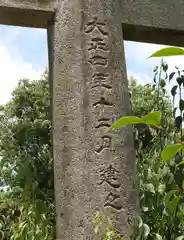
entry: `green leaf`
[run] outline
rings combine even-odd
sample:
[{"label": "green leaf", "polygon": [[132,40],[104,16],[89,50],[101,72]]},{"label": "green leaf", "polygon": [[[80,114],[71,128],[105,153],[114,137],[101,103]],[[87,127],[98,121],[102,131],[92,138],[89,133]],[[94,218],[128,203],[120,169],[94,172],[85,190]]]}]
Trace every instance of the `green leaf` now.
[{"label": "green leaf", "polygon": [[97,212],[93,218],[94,230],[96,234],[97,234],[102,223],[104,219],[105,215],[99,212]]},{"label": "green leaf", "polygon": [[184,100],[180,99],[179,103],[179,107],[182,112],[184,109]]},{"label": "green leaf", "polygon": [[143,224],[143,221],[141,217],[139,216],[137,217],[138,227],[141,228]]},{"label": "green leaf", "polygon": [[184,160],[181,161],[181,162],[176,165],[178,166],[183,165],[184,164]]},{"label": "green leaf", "polygon": [[165,189],[165,184],[159,184],[158,188],[158,192],[162,195],[164,193]]},{"label": "green leaf", "polygon": [[176,190],[173,190],[169,191],[166,195],[164,199],[165,205],[169,205],[168,204],[171,198],[176,192]]},{"label": "green leaf", "polygon": [[184,81],[182,77],[178,77],[176,80],[179,86],[181,86]]},{"label": "green leaf", "polygon": [[148,58],[158,57],[162,57],[171,56],[175,56],[184,55],[184,49],[177,47],[168,47],[161,49],[152,54],[150,57],[147,58],[150,59]]},{"label": "green leaf", "polygon": [[3,240],[5,236],[4,235],[3,231],[0,230],[0,239]]},{"label": "green leaf", "polygon": [[152,112],[142,118],[142,119],[144,122],[144,123],[152,125],[160,125],[161,121],[161,112],[157,111],[153,112]]},{"label": "green leaf", "polygon": [[148,236],[150,232],[150,229],[148,225],[147,224],[143,224],[142,228],[143,226],[143,236],[145,240]]},{"label": "green leaf", "polygon": [[135,124],[143,123],[153,125],[160,125],[161,119],[161,113],[158,111],[154,111],[156,112],[152,112],[142,118],[142,119],[138,117],[134,116],[129,116],[123,117],[118,120],[112,124],[111,128],[119,128],[124,125],[128,125]]},{"label": "green leaf", "polygon": [[157,66],[156,65],[153,71],[153,72],[157,72],[157,71],[159,67]]},{"label": "green leaf", "polygon": [[175,239],[176,240],[184,240],[184,236],[180,236]]},{"label": "green leaf", "polygon": [[183,121],[182,116],[177,116],[175,119],[175,124],[176,128],[180,129],[178,128],[180,128],[182,124],[182,119]]},{"label": "green leaf", "polygon": [[155,240],[162,240],[162,236],[157,233],[155,235]]},{"label": "green leaf", "polygon": [[46,213],[47,212],[47,208],[46,204],[42,201],[38,199],[38,201],[37,199],[35,203],[36,207],[35,211],[39,213],[40,214]]},{"label": "green leaf", "polygon": [[168,64],[164,62],[162,64],[163,71],[166,72],[168,69]]},{"label": "green leaf", "polygon": [[177,92],[177,87],[179,86],[176,85],[172,87],[171,92],[172,96],[175,96]]},{"label": "green leaf", "polygon": [[167,161],[173,157],[175,156],[175,154],[179,152],[184,146],[181,144],[171,144],[173,145],[169,145],[164,148],[161,153],[161,157],[163,161]]},{"label": "green leaf", "polygon": [[142,206],[143,213],[144,212],[148,212],[149,208],[147,207]]},{"label": "green leaf", "polygon": [[24,221],[20,223],[19,228],[22,229],[25,225],[26,227],[27,222],[25,221]]},{"label": "green leaf", "polygon": [[169,76],[169,81],[174,77],[175,73],[176,72],[172,72]]},{"label": "green leaf", "polygon": [[166,83],[167,82],[163,79],[161,79],[160,81],[160,85],[163,89],[165,87]]},{"label": "green leaf", "polygon": [[174,217],[177,206],[180,200],[180,197],[175,197],[165,206],[167,207],[169,212],[172,218],[173,217]]},{"label": "green leaf", "polygon": [[103,240],[107,240],[114,239],[115,233],[113,230],[107,230],[105,233],[105,234],[103,238]]},{"label": "green leaf", "polygon": [[146,191],[153,193],[155,193],[155,189],[153,184],[151,183],[147,183],[149,184],[145,184],[145,187]]},{"label": "green leaf", "polygon": [[118,120],[112,124],[111,128],[119,128],[124,125],[136,124],[140,123],[144,123],[144,122],[141,118],[134,116],[125,116],[127,117],[122,117]]},{"label": "green leaf", "polygon": [[26,222],[21,228],[21,237],[24,238],[26,234],[28,225]]},{"label": "green leaf", "polygon": [[158,82],[156,81],[157,79],[156,80],[157,74],[157,72],[154,76],[154,80],[153,78],[154,83]]}]

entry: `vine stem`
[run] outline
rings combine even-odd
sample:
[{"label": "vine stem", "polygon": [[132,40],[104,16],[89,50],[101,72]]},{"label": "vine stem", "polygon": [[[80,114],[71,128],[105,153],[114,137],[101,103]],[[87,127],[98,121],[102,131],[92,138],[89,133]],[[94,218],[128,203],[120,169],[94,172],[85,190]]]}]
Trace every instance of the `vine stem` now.
[{"label": "vine stem", "polygon": [[[181,141],[183,136],[182,135],[182,123],[181,123],[180,135]],[[179,90],[180,100],[182,99],[181,94],[181,86],[179,86]],[[180,108],[180,115],[182,118],[182,110]]]},{"label": "vine stem", "polygon": [[[181,84],[178,83],[179,89],[179,100],[180,102],[182,98],[181,93]],[[183,137],[182,134],[182,122],[181,124],[180,130],[180,134],[181,142]],[[179,105],[180,111],[180,115],[182,119],[182,111]],[[180,70],[178,70],[178,77],[180,77]],[[182,149],[180,153],[181,153],[182,156]]]},{"label": "vine stem", "polygon": [[[159,74],[158,90],[158,96],[157,94],[158,104],[158,110],[160,110],[160,101],[159,103],[160,89],[161,78],[162,70],[163,63],[163,59],[162,57],[161,62]],[[163,150],[162,137],[162,132],[161,130],[159,134],[160,136],[160,140],[161,152]]]},{"label": "vine stem", "polygon": [[[159,100],[160,86],[161,81],[162,67],[163,63],[163,59],[162,57],[161,62],[159,74],[159,79],[158,86],[158,90],[157,99]],[[160,109],[160,105],[158,100],[158,111]]]},{"label": "vine stem", "polygon": [[[174,140],[174,141],[178,143],[183,145],[184,147],[184,142],[183,142],[180,140],[174,137],[169,136]],[[159,125],[150,125],[150,127],[155,128],[159,130],[163,130],[163,127]],[[166,134],[166,136],[167,136],[167,135]]]}]

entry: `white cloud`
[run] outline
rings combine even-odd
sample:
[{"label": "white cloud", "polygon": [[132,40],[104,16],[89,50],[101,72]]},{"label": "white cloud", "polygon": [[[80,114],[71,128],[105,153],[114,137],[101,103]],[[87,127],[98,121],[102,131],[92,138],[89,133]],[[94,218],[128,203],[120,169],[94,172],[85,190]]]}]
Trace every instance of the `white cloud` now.
[{"label": "white cloud", "polygon": [[21,58],[21,53],[20,53],[16,55],[12,55],[6,47],[1,43],[0,44],[0,104],[4,104],[8,102],[11,98],[11,93],[13,89],[17,86],[19,80],[24,78],[35,79],[39,79],[41,75],[42,75],[44,70],[42,69],[36,69],[38,70],[33,69],[32,63],[28,62],[24,62],[26,61]]},{"label": "white cloud", "polygon": [[[147,59],[148,57],[156,51],[167,46],[162,45],[143,43],[125,41],[125,52],[127,64],[127,71],[129,76],[133,73],[135,78],[141,83],[148,83],[153,76],[153,70],[155,66],[156,65],[160,65],[161,58],[157,58]],[[175,56],[177,57],[164,57],[164,61],[168,63],[169,67],[169,72],[171,72],[175,70],[175,66],[179,66],[180,68],[184,69],[184,56],[178,56],[180,57]]]}]

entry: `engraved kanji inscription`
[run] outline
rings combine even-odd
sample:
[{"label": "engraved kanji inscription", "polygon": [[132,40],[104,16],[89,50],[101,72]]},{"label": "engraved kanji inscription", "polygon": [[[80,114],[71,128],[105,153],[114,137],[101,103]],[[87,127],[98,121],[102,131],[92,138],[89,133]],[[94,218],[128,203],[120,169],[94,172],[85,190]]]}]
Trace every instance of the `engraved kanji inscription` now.
[{"label": "engraved kanji inscription", "polygon": [[94,103],[93,102],[93,106],[101,105],[103,106],[107,105],[105,106],[113,106],[113,104],[111,103],[102,96],[101,96],[100,100]]},{"label": "engraved kanji inscription", "polygon": [[112,89],[112,85],[108,84],[109,74],[104,73],[100,72],[97,72],[93,74],[92,79],[92,88],[101,87],[107,88],[108,89]]},{"label": "engraved kanji inscription", "polygon": [[95,55],[91,57],[91,59],[90,57],[88,61],[91,65],[96,66],[103,66],[103,67],[107,66],[108,62],[108,58],[100,55]]},{"label": "engraved kanji inscription", "polygon": [[94,37],[96,38],[92,38],[91,43],[90,41],[88,50],[90,51],[95,50],[95,51],[97,50],[108,51],[108,46],[105,40],[99,37]]},{"label": "engraved kanji inscription", "polygon": [[128,216],[127,221],[130,226],[133,222],[133,221],[130,216]]},{"label": "engraved kanji inscription", "polygon": [[120,210],[122,209],[122,205],[120,203],[120,195],[116,193],[110,192],[107,196],[105,200],[104,208],[105,207],[109,207],[107,206],[114,208],[116,210]]},{"label": "engraved kanji inscription", "polygon": [[97,17],[96,17],[94,17],[93,20],[87,23],[85,29],[85,33],[91,34],[89,33],[92,33],[96,28],[102,35],[107,36],[108,34],[108,33],[106,29],[106,23],[100,21],[99,22]]},{"label": "engraved kanji inscription", "polygon": [[99,140],[96,147],[95,151],[98,153],[102,152],[105,148],[111,148],[112,143],[112,139],[111,137],[106,135],[107,136],[104,136],[98,139]]},{"label": "engraved kanji inscription", "polygon": [[108,127],[109,128],[110,127],[112,123],[110,118],[101,118],[99,119],[98,120],[98,124],[94,127],[97,128],[104,127]]},{"label": "engraved kanji inscription", "polygon": [[119,178],[119,171],[115,169],[112,165],[109,165],[108,167],[101,170],[100,171],[100,180],[99,185],[103,184],[104,182],[108,183],[111,187],[115,188],[119,188],[121,185],[118,178]]}]

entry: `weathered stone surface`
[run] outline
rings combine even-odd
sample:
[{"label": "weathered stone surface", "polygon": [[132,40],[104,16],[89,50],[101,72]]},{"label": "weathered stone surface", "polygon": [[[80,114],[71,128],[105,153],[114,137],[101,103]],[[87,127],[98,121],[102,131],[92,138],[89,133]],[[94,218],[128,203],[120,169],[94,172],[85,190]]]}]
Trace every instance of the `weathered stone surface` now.
[{"label": "weathered stone surface", "polygon": [[[184,4],[183,0],[179,0],[175,1],[171,0],[127,0],[116,0],[120,6],[118,10],[120,17],[120,21],[125,24],[130,24],[136,26],[146,26],[155,27],[159,29],[170,29],[180,31],[184,31],[184,12],[181,10],[184,9]],[[3,13],[3,9],[8,7],[9,8],[16,8],[16,12],[20,9],[30,9],[48,11],[53,11],[57,6],[61,2],[65,2],[65,0],[0,0],[0,13]],[[16,25],[18,20],[18,14],[16,18],[14,23],[12,22],[13,25]],[[4,25],[3,17],[0,14],[0,23],[2,20]],[[8,16],[11,18],[11,15]]]},{"label": "weathered stone surface", "polygon": [[183,47],[184,45],[184,31],[181,30],[181,31],[176,30],[153,27],[140,25],[124,24],[122,24],[123,28],[124,40],[128,40],[141,42],[163,44],[174,46],[178,46]]},{"label": "weathered stone surface", "polygon": [[28,9],[43,10],[45,11],[46,10],[54,9],[57,3],[57,1],[55,0],[23,0],[1,0],[0,3],[0,7],[13,7],[17,9],[18,8]]},{"label": "weathered stone surface", "polygon": [[121,15],[118,2],[113,0],[72,0],[60,1],[57,9],[56,22],[52,29],[53,39],[50,55],[54,54],[53,63],[53,121],[55,184],[57,217],[57,240],[89,240],[96,239],[92,225],[92,217],[98,211],[105,211],[115,222],[117,227],[124,239],[129,239],[128,235],[130,230],[128,220],[135,216],[135,194],[133,186],[134,164],[134,154],[131,129],[126,129],[118,133],[108,133],[102,128],[109,127],[112,121],[129,113],[129,107],[127,85],[127,80],[124,56],[123,41],[121,25]]},{"label": "weathered stone surface", "polygon": [[21,26],[33,27],[42,28],[47,28],[48,25],[51,24],[55,7],[56,5],[56,1],[54,0],[0,0],[0,24],[14,25]]},{"label": "weathered stone surface", "polygon": [[169,0],[119,0],[121,7],[120,6],[122,16],[121,21],[123,23],[124,39],[127,40],[147,42],[152,43],[173,45],[180,46],[184,46],[184,11],[181,9],[184,9],[184,0],[178,0],[177,1]]},{"label": "weathered stone surface", "polygon": [[[180,9],[184,9],[184,4],[183,0],[172,1],[172,0],[136,0],[116,0],[119,5],[119,10],[120,20],[123,24],[124,30],[124,39],[127,40],[149,42],[154,43],[175,45],[184,46],[184,12]],[[57,7],[57,3],[64,1],[62,0],[0,0],[0,24],[18,25],[21,26],[36,27],[47,28],[51,21],[53,12]]]},{"label": "weathered stone surface", "polygon": [[121,22],[136,25],[155,27],[165,29],[182,30],[183,32],[184,28],[184,11],[181,9],[184,9],[184,1],[182,0],[173,1],[173,0],[120,0],[122,17]]}]

